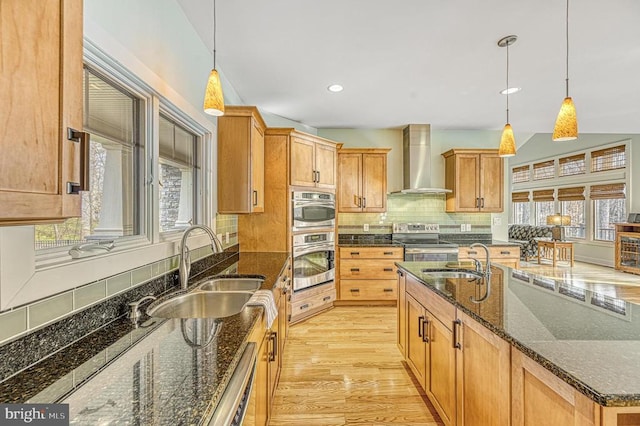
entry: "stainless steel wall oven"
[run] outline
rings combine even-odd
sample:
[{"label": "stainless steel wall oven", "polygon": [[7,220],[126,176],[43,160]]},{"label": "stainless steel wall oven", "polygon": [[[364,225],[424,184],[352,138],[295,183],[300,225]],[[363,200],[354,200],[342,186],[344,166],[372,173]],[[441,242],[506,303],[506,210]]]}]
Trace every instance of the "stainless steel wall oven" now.
[{"label": "stainless steel wall oven", "polygon": [[323,228],[333,228],[335,225],[335,195],[330,193],[318,192],[309,192],[295,191],[292,198],[293,218],[293,231],[302,231],[315,230]]},{"label": "stainless steel wall oven", "polygon": [[324,232],[297,234],[293,236],[293,287],[294,291],[299,291],[317,285],[333,281],[335,276],[335,255],[334,232]]}]

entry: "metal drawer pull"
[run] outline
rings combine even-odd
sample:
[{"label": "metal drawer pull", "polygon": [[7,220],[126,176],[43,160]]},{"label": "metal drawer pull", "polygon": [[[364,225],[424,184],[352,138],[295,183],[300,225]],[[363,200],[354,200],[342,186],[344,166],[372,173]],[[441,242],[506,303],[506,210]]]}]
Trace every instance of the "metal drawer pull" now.
[{"label": "metal drawer pull", "polygon": [[457,319],[453,321],[453,348],[462,350],[462,347],[459,341],[458,342],[459,336],[459,328],[462,324],[462,321],[459,319]]},{"label": "metal drawer pull", "polygon": [[393,252],[384,252],[384,255],[392,255],[395,253]]},{"label": "metal drawer pull", "polygon": [[330,300],[331,298],[331,296],[326,296],[323,298],[323,302],[324,300],[325,302]]},{"label": "metal drawer pull", "polygon": [[359,255],[360,255],[360,252],[350,252],[350,253],[352,256]]},{"label": "metal drawer pull", "polygon": [[382,290],[385,292],[393,292],[393,289],[391,288],[386,288]]},{"label": "metal drawer pull", "polygon": [[468,254],[473,255],[475,255],[479,253],[476,251],[468,251]]},{"label": "metal drawer pull", "polygon": [[253,193],[253,205],[256,206],[258,205],[258,194],[257,190],[254,190]]},{"label": "metal drawer pull", "polygon": [[79,163],[79,178],[80,182],[67,182],[67,194],[79,194],[80,191],[89,191],[90,187],[90,137],[89,133],[76,130],[68,127],[67,130],[67,139],[70,141],[75,142],[80,144],[79,157],[78,155]]},{"label": "metal drawer pull", "polygon": [[384,268],[383,270],[386,272],[392,272],[393,270],[393,268]]},{"label": "metal drawer pull", "polygon": [[358,292],[360,291],[359,288],[353,288],[349,290],[352,292]]},{"label": "metal drawer pull", "polygon": [[362,197],[362,207],[365,208],[366,208],[366,197]]},{"label": "metal drawer pull", "polygon": [[425,326],[429,327],[428,326],[430,322],[426,317],[424,321],[422,324],[422,332],[423,342],[428,343],[429,343],[430,340],[428,334],[428,329],[429,328],[425,329]]},{"label": "metal drawer pull", "polygon": [[510,251],[501,251],[500,254],[504,255],[508,255],[511,254]]},{"label": "metal drawer pull", "polygon": [[424,316],[419,316],[418,319],[418,335],[419,337],[423,337],[423,324]]},{"label": "metal drawer pull", "polygon": [[353,272],[358,272],[361,270],[358,268],[351,268],[350,271]]},{"label": "metal drawer pull", "polygon": [[300,306],[300,310],[306,309],[309,308],[309,304],[305,304]]}]

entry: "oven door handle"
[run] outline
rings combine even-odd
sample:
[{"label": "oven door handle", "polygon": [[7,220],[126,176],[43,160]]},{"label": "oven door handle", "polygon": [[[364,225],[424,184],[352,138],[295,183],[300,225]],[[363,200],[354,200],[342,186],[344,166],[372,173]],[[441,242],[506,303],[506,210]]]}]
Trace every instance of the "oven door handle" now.
[{"label": "oven door handle", "polygon": [[335,248],[333,244],[315,244],[313,245],[309,245],[294,247],[293,250],[293,258],[304,255],[320,251],[335,251]]},{"label": "oven door handle", "polygon": [[323,207],[331,209],[335,209],[335,202],[333,201],[317,201],[309,200],[311,201],[294,200],[293,202],[293,206],[294,208],[303,207],[309,207],[309,206],[313,207],[317,206],[318,207]]}]

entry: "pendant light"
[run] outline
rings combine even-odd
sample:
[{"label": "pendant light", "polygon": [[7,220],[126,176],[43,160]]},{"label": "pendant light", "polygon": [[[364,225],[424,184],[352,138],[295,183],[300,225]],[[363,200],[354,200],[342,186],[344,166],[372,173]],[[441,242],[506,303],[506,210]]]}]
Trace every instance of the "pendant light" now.
[{"label": "pendant light", "polygon": [[516,147],[515,140],[512,128],[509,122],[509,50],[509,46],[517,40],[517,35],[510,35],[500,39],[497,43],[499,47],[506,47],[507,56],[506,67],[506,107],[507,121],[504,127],[499,148],[499,157],[510,157],[516,155]]},{"label": "pendant light", "polygon": [[576,110],[572,99],[569,95],[569,33],[568,26],[569,0],[567,0],[566,3],[566,95],[559,111],[556,121],[552,138],[555,141],[566,141],[578,139],[578,128]]},{"label": "pendant light", "polygon": [[213,3],[213,68],[210,73],[207,84],[204,101],[204,112],[210,115],[217,116],[222,116],[225,110],[224,103],[224,98],[219,75],[216,69],[216,1],[214,0]]}]

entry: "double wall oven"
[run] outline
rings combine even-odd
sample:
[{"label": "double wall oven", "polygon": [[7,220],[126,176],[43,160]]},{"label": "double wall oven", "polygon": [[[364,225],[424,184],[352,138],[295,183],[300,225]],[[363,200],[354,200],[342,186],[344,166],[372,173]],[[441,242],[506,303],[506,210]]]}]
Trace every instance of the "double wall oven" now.
[{"label": "double wall oven", "polygon": [[300,291],[318,285],[333,281],[335,276],[335,194],[320,192],[301,192],[295,191],[292,198],[293,238],[293,291]]}]

